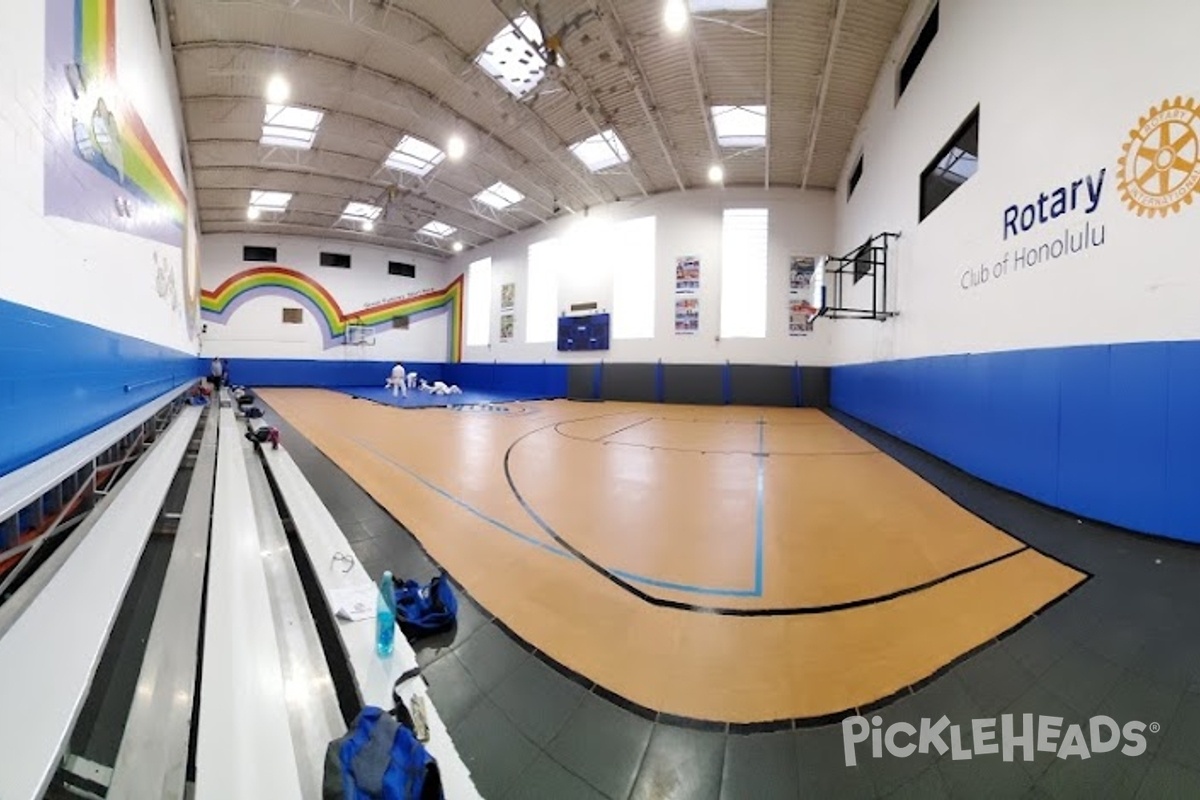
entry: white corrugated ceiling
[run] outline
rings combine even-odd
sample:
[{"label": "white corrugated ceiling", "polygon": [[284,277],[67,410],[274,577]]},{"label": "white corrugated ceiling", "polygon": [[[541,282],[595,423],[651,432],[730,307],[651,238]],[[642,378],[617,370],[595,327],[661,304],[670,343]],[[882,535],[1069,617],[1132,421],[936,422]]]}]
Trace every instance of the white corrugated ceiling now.
[{"label": "white corrugated ceiling", "polygon": [[[695,12],[681,33],[665,27],[662,0],[176,0],[167,6],[203,231],[288,233],[344,237],[446,254],[455,240],[474,247],[556,216],[619,199],[708,185],[709,167],[723,165],[726,185],[835,187],[882,61],[888,54],[910,0],[769,0],[761,10]],[[563,60],[522,99],[512,96],[474,63],[493,36],[526,12]],[[323,113],[310,150],[260,144],[268,80],[282,74],[291,88],[287,103]],[[719,147],[708,109],[713,105],[767,106],[766,144],[742,149]],[[467,153],[459,161],[444,160],[422,178],[383,166],[405,134],[446,149],[451,136],[462,137]],[[570,152],[570,145],[612,129],[629,153],[629,161],[593,173]],[[246,218],[252,190],[292,192],[287,211]],[[370,234],[339,218],[349,201],[381,205],[385,210]],[[500,211],[472,198],[499,180],[520,192],[525,199]],[[457,228],[452,241],[418,233],[432,219]]]}]

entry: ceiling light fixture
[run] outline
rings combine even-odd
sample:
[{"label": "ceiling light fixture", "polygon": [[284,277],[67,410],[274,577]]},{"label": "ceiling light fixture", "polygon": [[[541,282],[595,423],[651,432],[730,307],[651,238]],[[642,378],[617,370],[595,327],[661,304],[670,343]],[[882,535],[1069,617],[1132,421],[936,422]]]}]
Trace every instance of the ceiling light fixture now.
[{"label": "ceiling light fixture", "polygon": [[375,224],[373,220],[368,219],[363,221],[362,226],[362,230],[365,232],[371,232],[375,229]]},{"label": "ceiling light fixture", "polygon": [[247,209],[247,218],[252,221],[259,219],[261,215],[261,211],[258,207],[252,206]]},{"label": "ceiling light fixture", "polygon": [[687,25],[689,14],[687,6],[683,0],[667,0],[664,10],[664,24],[671,33],[681,33]]},{"label": "ceiling light fixture", "polygon": [[708,171],[708,178],[710,182],[717,184],[721,183],[724,178],[724,171],[722,166],[718,164],[713,164]]},{"label": "ceiling light fixture", "polygon": [[460,159],[465,153],[466,145],[461,136],[456,134],[451,136],[447,144],[447,154],[451,160],[456,161]]},{"label": "ceiling light fixture", "polygon": [[266,89],[266,96],[269,103],[280,105],[284,104],[288,99],[290,92],[290,87],[287,80],[281,75],[276,74],[269,79]]},{"label": "ceiling light fixture", "polygon": [[457,253],[462,251],[464,246],[461,241],[455,241],[452,246],[453,251]]}]

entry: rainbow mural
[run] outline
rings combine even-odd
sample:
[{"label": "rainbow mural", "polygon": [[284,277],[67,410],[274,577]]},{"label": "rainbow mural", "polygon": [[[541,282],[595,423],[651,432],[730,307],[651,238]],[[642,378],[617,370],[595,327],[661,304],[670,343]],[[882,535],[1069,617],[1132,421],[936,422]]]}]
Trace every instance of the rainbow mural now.
[{"label": "rainbow mural", "polygon": [[[144,122],[121,91],[117,69],[116,0],[47,0],[47,99],[68,112],[55,119],[65,119],[57,137],[48,137],[46,211],[50,214],[127,231],[175,246],[181,246],[187,207],[186,194],[165,161]],[[122,191],[114,200],[112,186],[114,182]]]},{"label": "rainbow mural", "polygon": [[375,329],[391,325],[393,319],[404,316],[412,317],[445,309],[449,313],[450,335],[449,360],[457,364],[462,359],[462,338],[464,281],[461,275],[445,288],[345,313],[326,289],[307,275],[281,265],[271,265],[242,271],[230,277],[213,290],[203,290],[201,297],[201,310],[205,319],[224,324],[241,304],[256,296],[271,295],[295,298],[309,309],[322,324],[325,349],[345,343],[347,325],[360,325]]}]

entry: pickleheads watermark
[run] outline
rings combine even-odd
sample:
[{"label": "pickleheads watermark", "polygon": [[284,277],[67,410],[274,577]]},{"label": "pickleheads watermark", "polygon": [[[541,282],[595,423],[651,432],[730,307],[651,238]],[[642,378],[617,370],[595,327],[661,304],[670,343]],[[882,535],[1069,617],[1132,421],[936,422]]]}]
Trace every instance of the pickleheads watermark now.
[{"label": "pickleheads watermark", "polygon": [[1158,733],[1161,727],[1155,722],[1128,721],[1122,725],[1110,717],[1102,715],[1092,716],[1086,725],[1071,724],[1063,728],[1064,718],[1026,713],[1017,718],[1011,714],[1000,715],[999,725],[996,718],[974,719],[969,723],[970,747],[964,746],[964,729],[943,716],[935,721],[922,717],[919,727],[907,722],[895,722],[885,727],[879,715],[871,717],[854,716],[842,720],[843,741],[846,767],[857,766],[859,745],[868,742],[871,758],[882,758],[884,751],[897,758],[935,750],[940,756],[950,752],[953,760],[968,760],[978,756],[1000,755],[1004,761],[1011,762],[1019,752],[1024,761],[1033,761],[1037,752],[1054,753],[1060,760],[1075,757],[1088,760],[1092,755],[1117,751],[1131,758],[1143,754],[1147,746],[1146,733]]}]

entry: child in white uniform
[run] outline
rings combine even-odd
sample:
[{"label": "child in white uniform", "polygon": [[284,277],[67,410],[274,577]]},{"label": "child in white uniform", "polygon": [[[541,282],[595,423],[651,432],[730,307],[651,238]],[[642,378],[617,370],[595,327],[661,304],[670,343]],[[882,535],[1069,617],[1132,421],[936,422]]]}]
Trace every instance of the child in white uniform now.
[{"label": "child in white uniform", "polygon": [[401,364],[396,364],[392,369],[391,374],[385,382],[385,388],[391,388],[393,396],[402,395],[407,398],[407,383],[405,370]]}]

